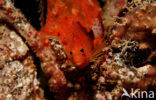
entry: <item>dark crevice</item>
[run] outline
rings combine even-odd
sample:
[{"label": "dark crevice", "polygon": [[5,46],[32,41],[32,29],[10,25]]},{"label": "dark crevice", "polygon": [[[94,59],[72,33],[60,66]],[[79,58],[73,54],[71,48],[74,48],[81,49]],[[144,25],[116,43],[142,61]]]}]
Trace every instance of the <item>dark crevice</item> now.
[{"label": "dark crevice", "polygon": [[29,22],[30,22],[32,26],[36,28],[38,31],[41,27],[40,22],[40,13],[41,15],[40,10],[40,0],[13,0],[15,7],[19,8],[25,16]]},{"label": "dark crevice", "polygon": [[105,4],[105,1],[104,3],[105,0],[98,0],[100,7],[103,8]]}]

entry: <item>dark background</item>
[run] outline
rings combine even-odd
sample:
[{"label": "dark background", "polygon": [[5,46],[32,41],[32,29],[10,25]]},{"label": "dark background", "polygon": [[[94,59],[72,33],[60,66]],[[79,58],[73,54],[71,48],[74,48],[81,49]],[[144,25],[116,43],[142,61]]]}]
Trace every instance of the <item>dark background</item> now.
[{"label": "dark background", "polygon": [[[14,3],[15,7],[16,7],[20,9],[21,9],[22,12],[30,23],[38,30],[41,28],[40,22],[39,18],[40,20],[40,0],[12,0]],[[43,0],[45,1],[47,0]]]}]

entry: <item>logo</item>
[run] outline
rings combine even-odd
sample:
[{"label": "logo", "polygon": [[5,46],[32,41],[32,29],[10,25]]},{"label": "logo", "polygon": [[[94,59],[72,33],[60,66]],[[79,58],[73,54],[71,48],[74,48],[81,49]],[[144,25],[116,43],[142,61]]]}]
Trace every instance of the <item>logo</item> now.
[{"label": "logo", "polygon": [[139,89],[138,89],[134,91],[132,87],[130,92],[129,94],[125,88],[123,88],[123,93],[121,97],[125,97],[134,98],[155,98],[155,94],[154,91],[142,91]]}]

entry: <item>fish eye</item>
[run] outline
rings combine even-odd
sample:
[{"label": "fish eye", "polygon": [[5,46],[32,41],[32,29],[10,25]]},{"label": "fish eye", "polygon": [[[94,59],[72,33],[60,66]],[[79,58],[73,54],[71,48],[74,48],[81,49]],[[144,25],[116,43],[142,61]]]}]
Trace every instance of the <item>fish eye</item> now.
[{"label": "fish eye", "polygon": [[72,55],[72,51],[70,51],[70,55]]},{"label": "fish eye", "polygon": [[84,53],[84,49],[82,48],[80,51]]}]

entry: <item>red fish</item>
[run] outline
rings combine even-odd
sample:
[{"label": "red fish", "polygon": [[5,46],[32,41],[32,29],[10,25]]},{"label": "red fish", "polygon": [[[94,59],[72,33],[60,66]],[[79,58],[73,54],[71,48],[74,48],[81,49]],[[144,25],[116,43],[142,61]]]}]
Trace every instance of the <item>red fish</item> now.
[{"label": "red fish", "polygon": [[[94,31],[95,28],[92,28],[96,20],[97,21],[98,20],[101,13],[100,7],[99,6],[97,0],[48,0],[47,12],[46,19],[46,23],[44,27],[40,30],[41,36],[43,36],[43,38],[46,38],[52,36],[56,36],[62,43],[65,49],[65,51],[68,56],[68,58],[72,60],[74,64],[80,68],[83,68],[88,65],[92,57],[93,45],[93,38],[90,33],[92,31],[96,33],[98,31],[96,30]],[[102,28],[98,28],[101,29],[102,31]]]}]

